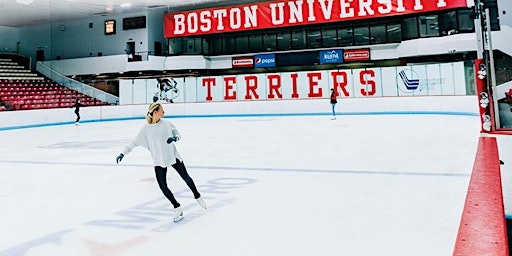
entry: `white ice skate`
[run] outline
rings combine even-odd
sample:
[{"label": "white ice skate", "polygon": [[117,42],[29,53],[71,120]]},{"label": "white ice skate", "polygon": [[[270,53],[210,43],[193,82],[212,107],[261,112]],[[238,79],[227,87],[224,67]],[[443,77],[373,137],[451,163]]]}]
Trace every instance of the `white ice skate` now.
[{"label": "white ice skate", "polygon": [[173,221],[176,223],[182,220],[183,220],[184,216],[183,215],[183,210],[181,206],[179,207],[174,209]]},{"label": "white ice skate", "polygon": [[207,206],[205,200],[201,197],[200,197],[196,199],[197,202],[202,208],[206,210],[207,208]]}]

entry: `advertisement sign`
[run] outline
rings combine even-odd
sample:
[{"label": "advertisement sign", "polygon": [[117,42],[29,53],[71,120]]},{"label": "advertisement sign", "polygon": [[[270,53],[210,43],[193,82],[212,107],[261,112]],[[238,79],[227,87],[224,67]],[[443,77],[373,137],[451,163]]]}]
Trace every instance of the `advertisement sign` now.
[{"label": "advertisement sign", "polygon": [[295,66],[312,65],[319,64],[319,56],[317,51],[309,51],[305,52],[283,53],[276,54],[276,66],[281,67]]},{"label": "advertisement sign", "polygon": [[[263,73],[200,77],[189,77],[169,79],[172,84],[158,83],[153,79],[138,79],[120,82],[120,98],[124,104],[140,104],[153,101],[156,95],[161,102],[212,102],[235,101],[278,100],[328,98],[332,87],[341,98],[398,97],[407,97],[441,95],[467,95],[464,74],[464,62],[405,66],[347,69],[319,70],[292,72]],[[490,99],[485,87],[485,80],[480,79],[479,86],[479,96],[482,118],[483,130],[490,131],[492,118]]]},{"label": "advertisement sign", "polygon": [[343,63],[343,50],[323,50],[319,52],[320,62],[320,64],[328,64]]},{"label": "advertisement sign", "polygon": [[254,58],[254,66],[255,68],[274,67],[276,66],[276,61],[275,54],[261,54],[259,55],[255,55]]},{"label": "advertisement sign", "polygon": [[240,57],[233,57],[232,60],[232,67],[235,68],[246,68],[253,67],[254,65],[254,60],[252,56],[244,56]]},{"label": "advertisement sign", "polygon": [[366,48],[364,49],[357,49],[345,50],[343,56],[344,56],[344,60],[345,62],[362,61],[369,61],[370,59],[370,49]]},{"label": "advertisement sign", "polygon": [[396,82],[397,80],[397,87],[401,92],[406,93],[413,93],[418,91],[422,91],[422,88],[420,86],[420,81],[419,76],[417,72],[411,68],[401,68],[397,70],[398,72]]},{"label": "advertisement sign", "polygon": [[164,36],[167,38],[229,32],[237,32],[251,30],[306,25],[362,19],[368,19],[399,15],[404,15],[428,12],[435,12],[468,6],[467,0],[405,0],[351,1],[295,0],[283,0],[279,1],[259,2],[248,4],[195,10],[189,11],[168,13],[164,13]]}]

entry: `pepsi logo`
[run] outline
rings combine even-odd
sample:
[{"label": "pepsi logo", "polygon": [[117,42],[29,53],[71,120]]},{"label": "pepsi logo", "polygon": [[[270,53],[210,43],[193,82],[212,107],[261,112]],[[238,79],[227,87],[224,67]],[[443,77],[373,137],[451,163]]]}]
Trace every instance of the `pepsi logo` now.
[{"label": "pepsi logo", "polygon": [[256,64],[265,64],[274,63],[275,61],[275,59],[271,58],[268,59],[256,58]]}]

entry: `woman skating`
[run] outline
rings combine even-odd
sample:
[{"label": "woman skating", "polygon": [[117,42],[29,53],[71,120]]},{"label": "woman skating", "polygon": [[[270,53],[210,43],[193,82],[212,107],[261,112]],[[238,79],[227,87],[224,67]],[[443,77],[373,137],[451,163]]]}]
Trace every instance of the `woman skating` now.
[{"label": "woman skating", "polygon": [[174,145],[180,138],[180,134],[174,125],[170,122],[163,119],[165,113],[163,107],[160,103],[152,103],[149,107],[146,116],[147,124],[144,125],[133,140],[125,148],[122,152],[116,159],[117,164],[121,161],[125,155],[132,151],[137,145],[145,148],[150,151],[153,161],[157,181],[162,192],[167,197],[174,207],[174,214],[173,218],[176,223],[183,218],[183,211],[180,205],[168,187],[166,178],[168,166],[173,167],[179,174],[189,187],[198,203],[202,208],[207,209],[206,204],[197,189],[192,179],[189,175],[184,164],[181,156]]}]

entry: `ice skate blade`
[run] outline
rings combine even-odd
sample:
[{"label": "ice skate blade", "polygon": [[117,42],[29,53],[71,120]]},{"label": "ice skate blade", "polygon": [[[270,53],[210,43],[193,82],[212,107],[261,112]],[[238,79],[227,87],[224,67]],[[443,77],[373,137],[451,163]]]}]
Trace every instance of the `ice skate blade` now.
[{"label": "ice skate blade", "polygon": [[180,221],[184,219],[183,213],[182,212],[179,216],[173,219],[174,223],[180,222]]},{"label": "ice skate blade", "polygon": [[207,210],[207,206],[206,203],[203,198],[199,197],[201,198],[197,198],[196,200],[197,202],[200,206],[202,208],[205,210]]}]

